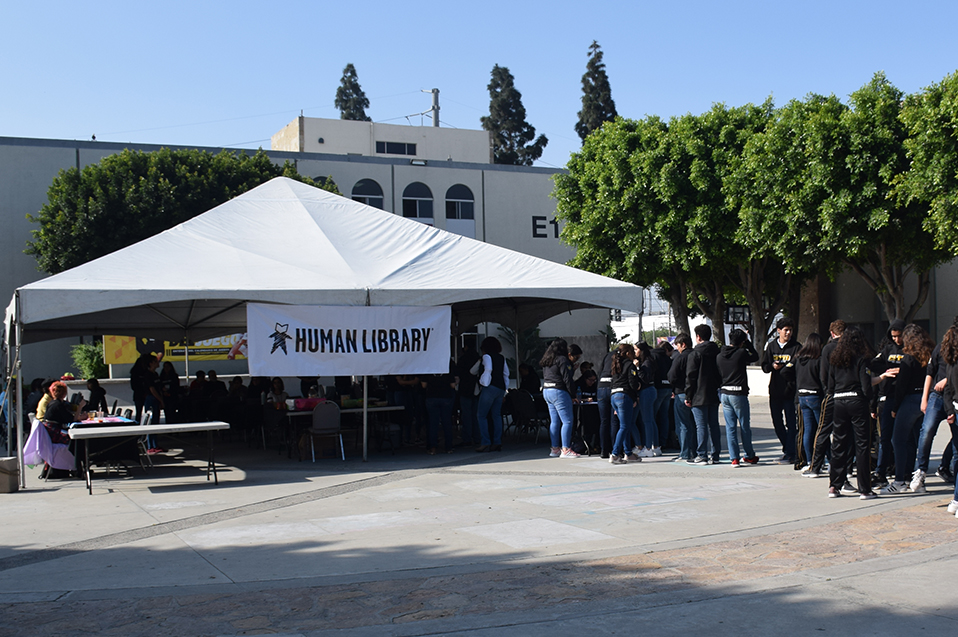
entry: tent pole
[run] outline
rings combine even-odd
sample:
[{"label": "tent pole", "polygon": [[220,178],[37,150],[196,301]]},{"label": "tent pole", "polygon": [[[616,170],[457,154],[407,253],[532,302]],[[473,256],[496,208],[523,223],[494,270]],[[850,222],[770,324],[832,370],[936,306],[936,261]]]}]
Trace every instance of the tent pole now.
[{"label": "tent pole", "polygon": [[516,369],[514,370],[517,386],[520,378],[518,368],[520,364],[519,333],[519,313],[518,306],[516,306],[515,317],[515,330],[514,334],[515,358]]},{"label": "tent pole", "polygon": [[26,489],[25,479],[26,473],[23,461],[23,438],[22,431],[23,427],[22,400],[22,376],[21,347],[22,335],[20,319],[20,301],[19,294],[17,294],[15,308],[15,357],[13,370],[16,375],[15,389],[16,393],[16,407],[13,411],[12,418],[16,420],[17,450],[18,465],[20,472],[20,488]]},{"label": "tent pole", "polygon": [[363,461],[367,463],[368,459],[367,455],[368,449],[368,376],[364,375],[363,378]]},{"label": "tent pole", "polygon": [[185,335],[184,346],[185,370],[186,380],[186,384],[189,388],[190,371],[189,364],[189,346],[190,342],[189,338],[189,334],[187,331]]}]

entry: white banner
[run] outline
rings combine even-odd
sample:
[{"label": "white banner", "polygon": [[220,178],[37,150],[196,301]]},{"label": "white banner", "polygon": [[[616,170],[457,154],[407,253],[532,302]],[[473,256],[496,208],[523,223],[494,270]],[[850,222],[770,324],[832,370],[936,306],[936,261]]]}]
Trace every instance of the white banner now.
[{"label": "white banner", "polygon": [[247,304],[247,339],[249,368],[251,376],[326,376],[445,373],[449,370],[451,325],[451,308],[447,306],[431,307],[361,306],[300,306],[253,304]]}]

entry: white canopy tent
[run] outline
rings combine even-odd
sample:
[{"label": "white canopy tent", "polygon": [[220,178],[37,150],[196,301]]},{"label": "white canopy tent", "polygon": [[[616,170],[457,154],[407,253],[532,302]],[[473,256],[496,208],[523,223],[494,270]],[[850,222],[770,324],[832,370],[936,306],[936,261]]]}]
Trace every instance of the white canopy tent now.
[{"label": "white canopy tent", "polygon": [[452,306],[454,334],[480,322],[495,322],[521,330],[568,310],[592,307],[641,311],[642,288],[447,232],[312,187],[281,176],[169,230],[92,261],[17,289],[6,314],[7,337],[12,344],[11,369],[15,369],[22,344],[69,336],[115,334],[190,341],[245,331],[247,302],[307,305]]}]

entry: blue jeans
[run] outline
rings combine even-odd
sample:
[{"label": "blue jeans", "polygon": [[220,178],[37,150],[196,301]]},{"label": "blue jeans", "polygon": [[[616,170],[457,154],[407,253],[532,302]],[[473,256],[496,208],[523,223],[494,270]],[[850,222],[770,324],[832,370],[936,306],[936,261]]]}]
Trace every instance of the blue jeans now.
[{"label": "blue jeans", "polygon": [[718,404],[709,404],[701,406],[692,406],[691,410],[696,427],[696,432],[698,441],[697,456],[704,459],[708,459],[710,455],[709,445],[711,441],[711,459],[715,462],[719,461],[720,449],[720,428],[718,418]]},{"label": "blue jeans", "polygon": [[[483,446],[496,445],[501,444],[502,428],[502,418],[501,409],[505,391],[494,386],[482,387],[479,397],[477,412],[481,441]],[[491,439],[488,424],[490,417],[493,425],[493,433]]]},{"label": "blue jeans", "polygon": [[669,421],[669,402],[673,391],[668,387],[655,389],[657,393],[654,406],[655,419],[658,427],[658,442],[657,446],[664,446],[669,437],[670,422]]},{"label": "blue jeans", "polygon": [[786,397],[775,397],[769,396],[769,403],[774,430],[782,446],[783,455],[788,459],[794,461],[796,454],[796,437],[797,433],[796,420],[797,415],[794,396]]},{"label": "blue jeans", "polygon": [[752,437],[750,427],[750,407],[747,395],[736,395],[721,393],[720,397],[726,425],[726,435],[730,459],[739,460],[738,425],[741,425],[742,441],[746,456],[750,458],[755,456],[752,444]]},{"label": "blue jeans", "polygon": [[611,395],[611,402],[619,420],[620,426],[616,434],[614,443],[612,449],[612,454],[618,456],[622,456],[631,451],[631,445],[628,439],[629,432],[629,428],[623,425],[623,423],[633,422],[633,400],[624,392],[619,392]]},{"label": "blue jeans", "polygon": [[463,444],[468,445],[478,444],[480,440],[480,436],[476,418],[477,404],[477,397],[473,396],[466,396],[459,394],[460,410],[460,422],[462,434],[462,440]]},{"label": "blue jeans", "polygon": [[573,425],[573,405],[571,395],[563,389],[545,388],[542,393],[548,407],[550,418],[550,436],[552,447],[570,448]]},{"label": "blue jeans", "polygon": [[916,468],[928,472],[929,461],[932,444],[941,422],[945,417],[942,394],[930,390],[926,409],[922,423],[918,446],[918,452]]},{"label": "blue jeans", "polygon": [[802,441],[807,465],[812,465],[815,438],[821,415],[822,396],[808,395],[799,397],[799,405],[801,412],[803,428],[803,439]]},{"label": "blue jeans", "polygon": [[694,457],[697,446],[696,439],[696,430],[691,408],[685,404],[686,395],[682,393],[676,395],[674,401],[674,409],[675,415],[676,431],[680,446],[680,452],[679,456],[684,459],[690,460]]},{"label": "blue jeans", "polygon": [[430,448],[437,448],[439,428],[441,424],[443,430],[445,450],[449,451],[453,449],[453,425],[452,418],[454,398],[425,397],[425,404],[429,419],[428,433],[428,444]]},{"label": "blue jeans", "polygon": [[597,400],[600,420],[599,431],[601,453],[603,456],[607,455],[611,452],[613,441],[612,419],[613,419],[611,399],[611,387],[599,387],[597,390]]},{"label": "blue jeans", "polygon": [[898,408],[895,416],[892,443],[894,448],[895,470],[895,480],[899,482],[908,482],[911,478],[917,449],[916,430],[920,425],[923,415],[920,410],[921,394],[915,393],[905,396]]},{"label": "blue jeans", "polygon": [[655,419],[655,402],[657,398],[658,392],[652,385],[639,391],[638,396],[638,403],[639,415],[644,427],[645,436],[644,445],[648,448],[661,446],[659,441],[658,430],[658,426]]}]

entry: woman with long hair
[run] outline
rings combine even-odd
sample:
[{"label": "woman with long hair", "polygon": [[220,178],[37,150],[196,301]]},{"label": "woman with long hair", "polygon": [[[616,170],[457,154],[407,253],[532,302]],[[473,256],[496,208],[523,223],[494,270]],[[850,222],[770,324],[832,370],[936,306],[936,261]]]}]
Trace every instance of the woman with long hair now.
[{"label": "woman with long hair", "polygon": [[612,405],[619,422],[619,427],[614,439],[610,459],[611,464],[625,464],[630,460],[641,462],[641,457],[627,452],[633,447],[630,438],[630,430],[635,429],[633,412],[637,397],[637,390],[641,383],[638,374],[638,370],[633,364],[635,357],[635,351],[633,347],[623,343],[613,351],[611,361],[611,399]]},{"label": "woman with long hair", "polygon": [[550,432],[551,444],[550,457],[575,458],[581,457],[570,447],[573,427],[573,413],[572,392],[574,391],[572,363],[567,342],[561,338],[556,338],[548,346],[540,362],[543,372],[543,388],[542,393],[550,414]]},{"label": "woman with long hair", "polygon": [[[926,368],[935,345],[934,341],[924,329],[915,324],[908,324],[902,332],[902,347],[903,353],[892,399],[891,415],[894,420],[892,441],[895,464],[895,480],[881,489],[881,494],[894,494],[911,492],[910,485],[917,454],[917,429],[922,421],[921,402],[926,374]],[[917,492],[922,492],[926,489],[923,484],[918,485]]]},{"label": "woman with long hair", "polygon": [[637,440],[638,448],[633,448],[633,453],[641,457],[656,457],[662,455],[661,446],[658,435],[658,428],[655,418],[655,403],[657,396],[657,391],[654,386],[654,382],[657,370],[650,346],[642,340],[635,345],[635,359],[634,364],[638,369],[638,373],[641,383],[637,393],[638,418],[642,424],[641,432],[644,432],[644,443]]},{"label": "woman with long hair", "polygon": [[[952,325],[948,330],[943,338],[941,346],[941,356],[947,367],[947,382],[943,394],[943,400],[946,417],[952,432],[952,445],[958,440],[958,422],[956,422],[956,412],[958,412],[958,367],[958,316],[956,316]],[[956,484],[953,499],[946,510],[950,513],[954,513],[958,518],[958,481]],[[944,466],[944,456],[941,462]]]},{"label": "woman with long hair", "polygon": [[[501,411],[503,399],[509,380],[509,368],[501,353],[502,347],[498,339],[490,336],[484,339],[480,346],[481,358],[477,365],[482,369],[479,380],[480,390],[477,408],[477,418],[479,425],[481,444],[475,451],[480,452],[501,451],[502,421]],[[491,416],[493,430],[491,438],[488,424]]]},{"label": "woman with long hair", "polygon": [[877,497],[872,490],[870,468],[871,430],[869,404],[872,382],[866,365],[873,358],[873,352],[859,328],[850,326],[845,330],[830,357],[827,381],[827,394],[834,397],[834,417],[832,453],[828,498],[834,498],[842,496],[853,448],[856,462],[858,488],[862,501]]},{"label": "woman with long hair", "polygon": [[820,419],[824,392],[820,376],[822,344],[820,335],[814,332],[807,336],[802,348],[797,352],[796,369],[796,380],[799,409],[798,437],[802,442],[801,450],[804,455],[804,469],[810,469],[812,462],[814,443]]}]

